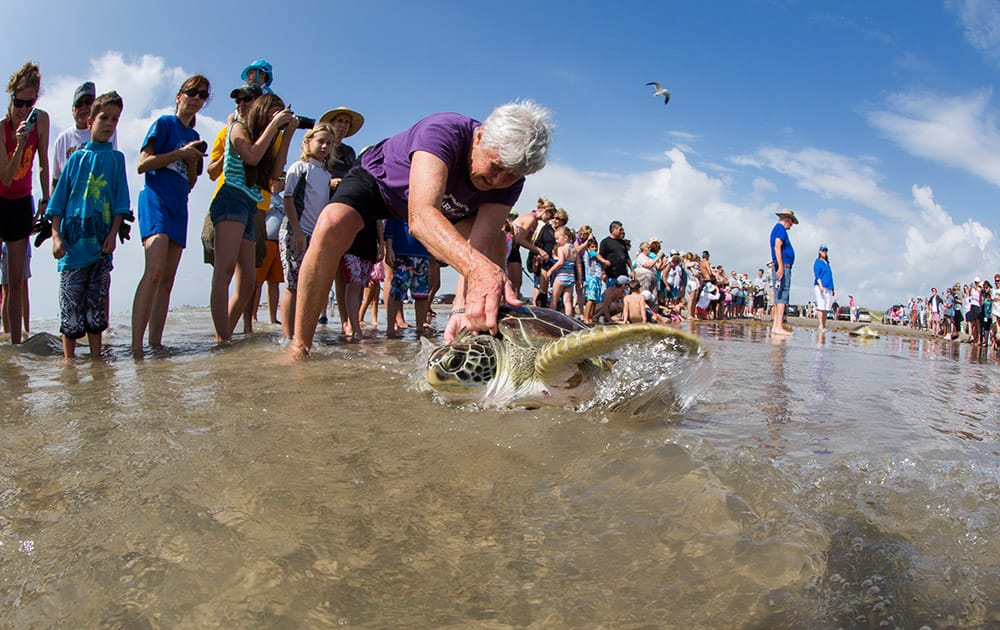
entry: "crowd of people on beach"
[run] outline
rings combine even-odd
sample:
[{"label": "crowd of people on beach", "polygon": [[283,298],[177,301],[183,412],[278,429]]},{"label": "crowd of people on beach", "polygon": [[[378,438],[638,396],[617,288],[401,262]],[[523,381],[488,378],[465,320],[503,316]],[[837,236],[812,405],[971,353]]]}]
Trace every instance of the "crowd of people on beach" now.
[{"label": "crowd of people on beach", "polygon": [[969,343],[977,347],[992,348],[994,352],[1000,352],[1000,311],[995,308],[994,294],[1000,282],[1000,273],[996,273],[992,281],[976,277],[969,283],[956,283],[939,291],[937,287],[931,287],[929,296],[923,297],[910,297],[906,304],[893,305],[887,312],[885,318],[887,322],[929,332],[937,336]]},{"label": "crowd of people on beach", "polygon": [[[327,306],[333,287],[343,332],[352,341],[363,336],[366,312],[377,327],[380,301],[385,304],[386,336],[397,337],[407,325],[401,305],[413,300],[418,334],[430,331],[437,314],[430,304],[440,285],[440,268],[450,264],[462,277],[443,331],[446,342],[463,329],[495,331],[499,303],[529,303],[559,310],[588,324],[655,322],[708,319],[772,318],[772,335],[791,335],[783,326],[794,256],[787,230],[799,222],[791,210],[781,210],[771,237],[771,262],[753,275],[713,264],[709,252],[682,252],[651,236],[633,247],[620,220],[611,221],[603,238],[588,224],[571,229],[569,213],[542,197],[532,212],[514,211],[526,175],[543,168],[553,128],[549,111],[531,101],[502,104],[483,123],[459,114],[434,114],[359,153],[343,141],[363,127],[364,115],[344,106],[327,111],[317,121],[296,115],[272,89],[274,70],[266,60],[256,60],[242,69],[240,85],[229,92],[235,109],[210,146],[195,130],[196,117],[212,93],[209,79],[199,74],[187,78],[176,92],[174,113],[157,118],[144,137],[136,169],[145,176],[136,213],[131,212],[124,154],[117,150],[116,131],[125,103],[115,91],[98,94],[92,81],[79,85],[72,99],[74,124],[55,139],[49,164],[49,114],[35,107],[42,81],[39,66],[28,61],[8,81],[10,100],[0,139],[0,239],[3,243],[2,322],[15,345],[29,329],[30,235],[37,248],[50,236],[59,271],[60,330],[65,357],[74,357],[77,340],[87,338],[92,356],[99,356],[108,322],[109,287],[114,248],[129,239],[136,221],[145,256],[144,272],[135,291],[131,316],[131,350],[136,354],[161,346],[173,284],[188,232],[188,194],[203,173],[217,183],[201,234],[205,261],[213,266],[209,302],[216,340],[229,341],[242,318],[244,333],[251,333],[265,289],[270,323],[280,324],[294,358],[307,357],[317,326],[328,322]],[[973,344],[998,343],[991,294],[997,278],[914,300],[905,308],[912,326],[925,326],[942,335],[953,335],[963,323]],[[821,246],[814,264],[816,307],[822,329],[836,294],[826,246]],[[36,207],[31,180],[36,159],[41,196]],[[297,157],[291,147],[297,129],[304,130]]]}]

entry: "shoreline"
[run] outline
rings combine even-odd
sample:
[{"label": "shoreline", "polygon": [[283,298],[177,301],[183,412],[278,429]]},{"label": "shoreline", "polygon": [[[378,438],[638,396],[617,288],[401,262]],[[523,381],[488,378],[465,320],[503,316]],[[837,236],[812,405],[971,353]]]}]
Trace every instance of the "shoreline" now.
[{"label": "shoreline", "polygon": [[[887,325],[875,322],[866,323],[827,319],[826,330],[838,332],[848,332],[860,326],[868,326],[885,336],[912,337],[949,341],[960,343],[965,336],[961,335],[955,339],[951,339],[933,334],[930,330],[912,328],[899,325]],[[786,325],[794,330],[795,327],[818,329],[819,323],[818,319],[805,317],[786,317]],[[767,316],[760,320],[734,320],[738,321],[758,321],[771,325],[772,318]],[[733,320],[718,320],[722,321],[735,321]]]},{"label": "shoreline", "polygon": [[[869,326],[883,336],[890,336],[930,339],[959,343],[968,342],[968,336],[963,334],[957,338],[951,339],[932,334],[929,330],[911,328],[898,325],[889,325],[873,322],[866,324],[855,322],[828,319],[826,323],[827,329],[832,332],[848,332],[862,325]],[[772,321],[771,316],[765,316],[761,319],[681,320],[685,322],[741,324],[747,325],[760,324],[770,326]],[[818,329],[818,318],[800,317],[786,317],[786,326],[793,330],[797,328],[805,328]],[[56,329],[52,334],[58,337],[58,318],[51,319],[39,318],[34,324],[32,332],[25,335],[25,339],[29,336],[39,332],[49,332],[43,328],[39,329],[38,324],[55,323]],[[261,306],[259,316],[263,316],[260,322],[262,330],[257,328],[257,332],[262,332],[272,325],[267,323],[267,306],[265,301]],[[182,306],[171,310],[171,314],[182,311],[207,312],[209,307],[193,306]],[[403,311],[408,322],[412,322],[414,315],[413,303],[403,303]],[[0,332],[0,343],[10,344],[10,333]],[[333,326],[339,324],[333,309],[328,326]],[[379,329],[384,331],[384,319],[380,318]],[[362,328],[372,330],[366,323]],[[447,305],[438,304],[439,307]]]}]

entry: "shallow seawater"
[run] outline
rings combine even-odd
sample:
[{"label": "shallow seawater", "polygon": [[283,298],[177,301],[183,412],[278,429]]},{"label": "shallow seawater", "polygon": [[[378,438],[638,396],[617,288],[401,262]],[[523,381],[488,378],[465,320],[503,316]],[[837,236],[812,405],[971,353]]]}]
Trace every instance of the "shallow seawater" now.
[{"label": "shallow seawater", "polygon": [[[441,405],[420,385],[415,338],[344,345],[330,329],[305,365],[280,365],[280,335],[274,326],[222,349],[211,344],[209,315],[203,310],[172,312],[164,351],[137,362],[127,355],[128,329],[112,330],[109,359],[66,366],[43,340],[22,351],[0,346],[0,620],[11,627],[391,627],[982,628],[1000,623],[1000,363],[965,346],[900,336],[869,340],[799,328],[790,340],[772,343],[761,325],[703,324],[696,328],[708,347],[712,379],[688,408],[640,418],[599,404],[587,410],[477,410]],[[646,378],[626,369],[618,379]]]}]

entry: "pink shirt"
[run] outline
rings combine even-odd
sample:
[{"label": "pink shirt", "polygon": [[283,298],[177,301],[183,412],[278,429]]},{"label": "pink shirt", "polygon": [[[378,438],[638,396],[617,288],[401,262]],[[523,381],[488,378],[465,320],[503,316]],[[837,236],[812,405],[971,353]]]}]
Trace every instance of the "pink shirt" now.
[{"label": "pink shirt", "polygon": [[[20,199],[31,195],[32,189],[31,177],[32,173],[32,166],[38,142],[38,129],[36,125],[29,134],[26,144],[22,152],[21,162],[10,185],[6,186],[0,183],[0,198],[11,199]],[[7,117],[2,120],[8,160],[13,156],[17,143],[11,119]]]}]

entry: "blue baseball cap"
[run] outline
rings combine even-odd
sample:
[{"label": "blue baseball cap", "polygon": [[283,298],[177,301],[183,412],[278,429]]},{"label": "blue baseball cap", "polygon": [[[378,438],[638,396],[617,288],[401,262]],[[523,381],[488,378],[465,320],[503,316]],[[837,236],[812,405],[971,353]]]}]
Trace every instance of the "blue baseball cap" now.
[{"label": "blue baseball cap", "polygon": [[824,245],[820,245],[819,250],[820,251],[828,251],[828,250],[827,246]]},{"label": "blue baseball cap", "polygon": [[274,78],[272,66],[269,62],[263,59],[259,59],[252,62],[242,70],[241,76],[242,80],[247,81],[249,72],[251,70],[256,70],[267,74],[267,79],[263,86],[270,86]]}]

